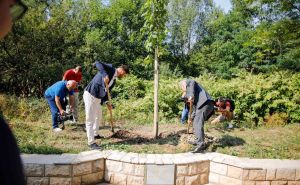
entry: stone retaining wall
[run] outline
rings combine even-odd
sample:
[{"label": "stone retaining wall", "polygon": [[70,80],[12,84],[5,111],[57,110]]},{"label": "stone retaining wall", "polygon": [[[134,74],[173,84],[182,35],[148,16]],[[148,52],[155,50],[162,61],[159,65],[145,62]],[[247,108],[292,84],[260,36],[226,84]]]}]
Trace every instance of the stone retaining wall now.
[{"label": "stone retaining wall", "polygon": [[207,184],[232,185],[300,185],[300,160],[286,160],[256,159],[240,158],[216,153],[194,154],[190,153],[176,154],[140,154],[115,151],[90,151],[77,154],[47,155],[26,154],[22,155],[26,175],[27,185],[64,185],[95,184],[106,181],[112,184],[125,185],[201,185]]}]

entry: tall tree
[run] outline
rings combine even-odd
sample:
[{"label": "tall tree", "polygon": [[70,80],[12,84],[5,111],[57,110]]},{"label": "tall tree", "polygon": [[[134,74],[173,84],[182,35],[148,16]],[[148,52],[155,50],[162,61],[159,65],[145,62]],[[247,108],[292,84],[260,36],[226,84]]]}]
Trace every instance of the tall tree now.
[{"label": "tall tree", "polygon": [[154,137],[156,138],[158,135],[158,120],[159,122],[158,113],[158,98],[159,76],[159,66],[158,62],[160,54],[162,48],[162,44],[166,36],[167,9],[166,11],[167,0],[147,0],[144,6],[144,11],[145,23],[143,28],[143,32],[148,36],[145,45],[149,52],[154,52]]}]

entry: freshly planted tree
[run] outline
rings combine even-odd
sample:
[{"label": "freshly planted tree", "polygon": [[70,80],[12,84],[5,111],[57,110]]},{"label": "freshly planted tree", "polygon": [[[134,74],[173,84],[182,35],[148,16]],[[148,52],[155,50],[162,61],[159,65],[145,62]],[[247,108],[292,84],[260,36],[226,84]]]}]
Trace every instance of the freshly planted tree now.
[{"label": "freshly planted tree", "polygon": [[156,138],[158,135],[158,96],[159,76],[158,61],[160,54],[160,49],[162,48],[162,44],[166,36],[167,9],[166,11],[167,1],[165,0],[147,0],[144,6],[144,11],[145,23],[143,28],[143,32],[147,35],[147,39],[145,43],[146,48],[149,52],[149,57],[154,50],[154,137]]}]

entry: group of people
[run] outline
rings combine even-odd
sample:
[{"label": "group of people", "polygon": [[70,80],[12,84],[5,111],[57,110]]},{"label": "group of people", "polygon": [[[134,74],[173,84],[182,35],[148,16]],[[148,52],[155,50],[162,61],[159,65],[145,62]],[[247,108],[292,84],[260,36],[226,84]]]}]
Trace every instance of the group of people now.
[{"label": "group of people", "polygon": [[[95,141],[95,139],[99,139],[102,137],[98,134],[99,126],[102,116],[101,105],[106,104],[108,109],[111,111],[112,107],[111,103],[108,101],[108,97],[109,93],[115,84],[116,78],[121,78],[129,73],[129,69],[127,65],[122,65],[118,68],[114,68],[111,63],[110,65],[100,61],[96,61],[94,65],[97,70],[97,73],[94,77],[89,83],[84,90],[83,97],[84,102],[85,106],[85,122],[87,135],[88,145],[91,149],[102,149]],[[73,113],[73,118],[72,122],[75,123],[78,121],[78,96],[79,92],[78,90],[78,86],[82,79],[82,70],[81,66],[77,66],[73,69],[66,70],[62,80],[57,82],[48,88],[45,92],[45,97],[49,105],[52,117],[52,127],[54,132],[61,132],[63,128],[59,128],[59,121],[58,117],[69,113]],[[66,112],[66,107],[69,106],[70,112]],[[66,101],[69,94],[69,101]]]},{"label": "group of people", "polygon": [[[185,107],[183,111],[183,117],[190,111],[191,113],[188,119],[189,123],[193,122],[196,139],[189,143],[196,146],[193,152],[199,152],[205,149],[204,136],[204,122],[209,119],[216,109],[221,114],[211,123],[215,123],[227,120],[231,120],[233,116],[234,105],[232,101],[224,98],[219,98],[215,102],[203,87],[194,80],[188,79],[180,81],[180,85],[182,92],[182,98],[185,103]],[[101,105],[106,104],[109,110],[113,108],[109,101],[109,93],[115,84],[116,78],[121,78],[130,72],[127,65],[122,65],[115,69],[111,64],[107,64],[99,61],[94,64],[97,69],[97,73],[84,90],[83,97],[85,108],[85,122],[88,141],[88,146],[92,149],[102,149],[94,140],[102,137],[98,133],[100,123],[102,118]],[[74,116],[74,123],[78,122],[78,86],[82,79],[82,70],[81,66],[78,66],[65,72],[62,80],[55,83],[45,91],[45,97],[49,105],[52,117],[52,125],[54,133],[62,131],[58,124],[57,116],[66,114],[66,108],[67,104],[65,99],[69,94],[69,102],[70,110]],[[23,174],[19,150],[17,146],[16,141],[5,120],[0,117],[0,141],[1,147],[6,149],[6,152],[1,152],[0,157],[0,184],[25,184],[24,173]],[[13,21],[21,18],[27,10],[27,6],[19,0],[2,0],[0,3],[0,39],[4,38],[11,29]]]},{"label": "group of people", "polygon": [[208,120],[214,113],[215,111],[220,112],[220,115],[213,120],[212,123],[215,124],[226,120],[229,121],[233,118],[234,102],[230,99],[222,97],[217,99],[218,100],[213,100],[206,90],[198,83],[194,80],[188,79],[180,81],[180,85],[182,92],[181,99],[184,101],[185,105],[183,109],[182,114],[181,121],[184,122],[188,117],[188,124],[193,123],[194,132],[195,136],[195,141],[190,141],[188,143],[196,146],[192,152],[195,153],[202,152],[206,147],[204,140],[204,122]]}]

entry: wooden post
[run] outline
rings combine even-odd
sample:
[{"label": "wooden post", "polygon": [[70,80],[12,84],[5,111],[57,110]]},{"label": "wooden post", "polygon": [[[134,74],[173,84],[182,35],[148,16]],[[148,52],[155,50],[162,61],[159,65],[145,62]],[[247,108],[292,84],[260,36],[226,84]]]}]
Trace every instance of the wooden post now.
[{"label": "wooden post", "polygon": [[155,50],[155,54],[154,75],[154,137],[157,138],[158,136],[158,96],[159,78],[158,61],[158,46],[156,46]]}]

